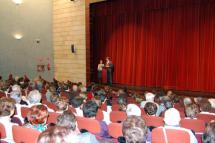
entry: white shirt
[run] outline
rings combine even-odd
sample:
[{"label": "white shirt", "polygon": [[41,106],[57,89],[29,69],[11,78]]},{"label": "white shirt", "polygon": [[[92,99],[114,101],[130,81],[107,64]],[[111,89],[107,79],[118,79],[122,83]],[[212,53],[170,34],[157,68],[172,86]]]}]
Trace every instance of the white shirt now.
[{"label": "white shirt", "polygon": [[83,117],[83,111],[84,110],[80,109],[80,107],[76,108],[75,107],[76,112],[75,115],[78,116]]},{"label": "white shirt", "polygon": [[6,133],[6,138],[2,139],[0,139],[0,140],[5,141],[9,143],[15,143],[13,139],[12,126],[14,125],[18,125],[16,124],[11,122],[11,120],[10,116],[6,116],[4,117],[0,117],[0,123],[2,123],[4,125]]},{"label": "white shirt", "polygon": [[98,71],[102,71],[102,69],[104,66],[104,64],[98,64]]},{"label": "white shirt", "polygon": [[103,121],[105,121],[107,125],[111,123],[110,118],[110,113],[112,110],[111,106],[107,106],[107,111],[102,111],[103,113],[104,118]]}]

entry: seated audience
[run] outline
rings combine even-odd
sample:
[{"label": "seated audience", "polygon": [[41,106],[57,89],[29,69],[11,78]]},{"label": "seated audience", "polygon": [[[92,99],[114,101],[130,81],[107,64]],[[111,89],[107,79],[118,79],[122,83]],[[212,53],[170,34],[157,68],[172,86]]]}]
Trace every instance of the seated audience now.
[{"label": "seated audience", "polygon": [[157,107],[155,103],[149,102],[145,104],[144,110],[146,114],[151,116],[155,116],[157,112]]},{"label": "seated audience", "polygon": [[199,107],[195,104],[190,104],[186,106],[185,105],[185,110],[186,118],[192,119],[196,119],[196,116],[199,112]]},{"label": "seated audience", "polygon": [[215,109],[215,98],[209,98],[208,101],[210,102],[212,110],[213,109]]},{"label": "seated audience", "polygon": [[56,95],[57,93],[56,88],[52,85],[50,85],[47,90],[45,96],[46,94],[46,100],[50,102],[51,102],[51,97],[52,95]]},{"label": "seated audience", "polygon": [[203,143],[215,143],[215,120],[213,120],[209,122],[206,126],[205,131],[202,138]]},{"label": "seated audience", "polygon": [[55,104],[57,108],[57,112],[56,110],[57,113],[62,113],[67,110],[68,110],[68,104],[66,100],[64,98],[60,97],[59,99],[58,97],[58,100]]},{"label": "seated audience", "polygon": [[41,132],[44,132],[42,131],[46,130],[47,126],[46,122],[48,117],[48,110],[46,106],[42,105],[35,105],[31,107],[30,110],[27,115],[27,120],[25,125],[24,126],[26,127],[35,129]]},{"label": "seated audience", "polygon": [[12,126],[17,124],[12,123],[11,120],[11,116],[14,114],[15,110],[15,101],[13,99],[4,97],[0,99],[0,122],[5,128],[6,134],[6,138],[2,139],[0,139],[0,143],[2,141],[10,142],[8,143],[13,143],[14,141],[13,142]]},{"label": "seated audience", "polygon": [[[84,117],[93,119],[97,119],[95,118],[98,110],[98,107],[95,101],[89,100],[91,101],[86,102],[83,107],[83,113]],[[99,134],[100,137],[105,137],[103,138],[108,137],[109,137],[108,132],[107,124],[103,121],[99,121],[101,129],[100,133]]]},{"label": "seated audience", "polygon": [[84,143],[98,143],[97,139],[96,139],[95,135],[92,134],[88,132],[80,133],[78,127],[77,128],[77,123],[75,115],[71,112],[69,111],[65,111],[63,114],[58,116],[56,125],[58,126],[65,127],[71,130],[78,135],[78,138],[79,142]]},{"label": "seated audience", "polygon": [[120,95],[117,99],[117,102],[119,106],[119,111],[126,111],[127,104],[127,100],[126,96],[121,95],[121,97]]},{"label": "seated audience", "polygon": [[135,104],[128,104],[127,107],[126,112],[127,116],[133,116],[133,115],[137,116],[141,116],[141,109]]},{"label": "seated audience", "polygon": [[[140,107],[143,108],[144,108],[146,103],[151,102],[155,103],[154,100],[154,99],[156,95],[152,93],[148,92],[145,94],[145,101],[143,101],[140,103]],[[158,107],[157,103],[156,104]]]},{"label": "seated audience", "polygon": [[173,108],[173,104],[169,98],[163,98],[163,99],[160,104],[157,110],[156,116],[160,116],[167,110],[171,108]]},{"label": "seated audience", "polygon": [[188,105],[192,104],[192,102],[191,98],[187,97],[186,96],[183,100],[184,107],[188,106]]},{"label": "seated audience", "polygon": [[41,93],[37,90],[33,90],[28,94],[27,99],[27,101],[30,107],[36,104],[40,104],[42,97]]},{"label": "seated audience", "polygon": [[206,114],[215,115],[215,113],[211,113],[210,110],[212,109],[211,106],[210,102],[206,100],[205,100],[199,104],[200,110],[200,114]]},{"label": "seated audience", "polygon": [[38,139],[37,143],[80,143],[78,139],[78,137],[76,133],[75,133],[71,130],[65,127],[53,126],[55,127],[51,127],[46,130],[40,134]]},{"label": "seated audience", "polygon": [[171,129],[182,130],[188,132],[190,136],[190,143],[198,143],[198,142],[195,136],[192,132],[191,130],[180,127],[180,121],[181,119],[180,114],[178,110],[174,108],[172,108],[168,109],[165,113],[164,118],[165,126],[163,126],[167,129]]},{"label": "seated audience", "polygon": [[72,107],[75,108],[76,112],[76,115],[79,116],[83,117],[83,109],[82,111],[83,103],[83,98],[79,97],[81,96],[77,96],[73,98],[71,98],[69,102]]},{"label": "seated audience", "polygon": [[124,121],[123,122],[122,127],[122,131],[124,138],[125,136],[126,143],[143,143],[147,142],[147,140],[148,130],[144,120],[140,117],[136,116],[130,116]]}]

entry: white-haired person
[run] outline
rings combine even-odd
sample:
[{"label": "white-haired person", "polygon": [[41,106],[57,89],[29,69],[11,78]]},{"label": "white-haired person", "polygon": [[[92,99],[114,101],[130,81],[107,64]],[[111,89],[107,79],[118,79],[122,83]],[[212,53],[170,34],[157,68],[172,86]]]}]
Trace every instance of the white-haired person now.
[{"label": "white-haired person", "polygon": [[[31,91],[30,92],[28,95],[26,100],[28,104],[27,107],[29,107],[29,108],[35,105],[41,105],[42,104],[41,101],[42,97],[41,93],[37,90],[36,89]],[[54,112],[54,110],[47,107],[47,105],[45,105],[48,109],[49,112]]]},{"label": "white-haired person", "polygon": [[133,115],[137,116],[141,116],[141,109],[135,104],[128,104],[126,110],[127,117],[128,116],[132,116]]},{"label": "white-haired person", "polygon": [[183,99],[183,103],[185,107],[193,103],[190,97],[186,97]]},{"label": "white-haired person", "polygon": [[171,108],[167,110],[166,111],[164,115],[164,123],[165,123],[164,127],[165,129],[169,129],[182,130],[187,132],[188,134],[189,132],[190,138],[190,143],[198,143],[198,142],[194,134],[191,130],[180,127],[180,121],[181,119],[180,114],[178,110],[174,108]]},{"label": "white-haired person", "polygon": [[38,138],[37,143],[80,143],[79,140],[78,135],[76,133],[69,129],[65,127],[55,126],[53,127],[51,127],[46,130],[40,134]]},{"label": "white-haired person", "polygon": [[65,127],[69,129],[78,136],[78,139],[80,143],[98,143],[97,139],[96,139],[95,135],[92,134],[88,132],[80,133],[79,129],[78,129],[76,117],[71,111],[65,111],[65,112],[57,117],[57,120],[56,125],[58,126]]},{"label": "white-haired person", "polygon": [[154,99],[156,95],[150,92],[146,92],[148,93],[145,93],[145,101],[143,101],[140,103],[140,107],[143,108],[144,108],[146,103],[151,102],[156,104],[157,108],[160,106],[158,104],[154,102]]},{"label": "white-haired person", "polygon": [[6,138],[2,139],[0,139],[0,143],[1,142],[5,141],[9,143],[14,143],[12,131],[12,126],[17,124],[12,123],[11,120],[11,116],[14,114],[15,110],[15,101],[13,99],[6,97],[2,97],[4,98],[0,98],[0,123],[4,126],[6,133]]}]

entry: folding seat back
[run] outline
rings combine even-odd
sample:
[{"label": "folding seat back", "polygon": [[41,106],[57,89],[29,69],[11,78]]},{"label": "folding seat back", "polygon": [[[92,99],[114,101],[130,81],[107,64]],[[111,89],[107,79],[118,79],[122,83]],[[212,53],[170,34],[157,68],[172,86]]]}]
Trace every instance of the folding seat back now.
[{"label": "folding seat back", "polygon": [[164,126],[164,121],[162,117],[159,117],[153,116],[144,115],[142,116],[145,121],[147,126],[151,126],[156,127]]},{"label": "folding seat back", "polygon": [[108,131],[110,136],[116,139],[121,136],[123,136],[122,131],[122,124],[118,123],[110,123],[108,126]]},{"label": "folding seat back", "polygon": [[210,120],[215,120],[215,115],[205,114],[197,114],[197,119],[199,119],[205,121],[206,123],[212,121]]},{"label": "folding seat back", "polygon": [[1,123],[0,124],[0,139],[2,139],[6,138],[6,133],[4,125]]},{"label": "folding seat back", "polygon": [[196,133],[203,133],[205,129],[205,122],[203,120],[195,119],[181,119],[180,124],[180,126],[184,128],[191,129]]},{"label": "folding seat back", "polygon": [[115,123],[124,121],[127,117],[126,113],[122,111],[114,111],[110,112],[110,121]]},{"label": "folding seat back", "polygon": [[21,114],[23,118],[27,117],[28,111],[29,113],[30,108],[26,107],[21,107]]},{"label": "folding seat back", "polygon": [[[182,130],[170,129],[166,129],[162,127],[163,128],[156,128],[152,130],[152,143],[190,143],[190,136],[188,132]],[[165,137],[166,134],[166,139]]]},{"label": "folding seat back", "polygon": [[23,126],[16,126],[15,124],[12,128],[13,136],[14,141],[17,143],[36,143],[39,136],[40,132],[34,129],[22,127]]},{"label": "folding seat back", "polygon": [[83,117],[76,117],[78,125],[78,128],[81,129],[79,130],[84,129],[90,132],[91,133],[95,134],[99,134],[101,129],[100,130],[100,125],[98,121],[97,120]]},{"label": "folding seat back", "polygon": [[101,109],[98,109],[96,116],[96,119],[100,121],[101,121],[105,118],[104,117],[103,113]]}]

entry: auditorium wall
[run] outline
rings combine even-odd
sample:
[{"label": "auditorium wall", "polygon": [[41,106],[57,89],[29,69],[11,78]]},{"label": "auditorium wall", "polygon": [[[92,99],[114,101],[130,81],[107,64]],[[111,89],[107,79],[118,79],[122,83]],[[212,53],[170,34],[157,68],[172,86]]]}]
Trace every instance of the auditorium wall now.
[{"label": "auditorium wall", "polygon": [[[89,54],[89,16],[89,0],[77,0],[73,1],[67,0],[53,0],[53,39],[55,71],[55,77],[59,80],[63,81],[70,80],[76,82],[80,81],[85,84],[87,80],[87,72],[89,72],[89,69],[86,69],[86,65],[89,64],[88,56]],[[71,45],[74,45],[75,53],[72,53]]]},{"label": "auditorium wall", "polygon": [[[1,0],[0,3],[0,54],[0,74],[5,78],[7,77],[8,73],[12,73],[16,75],[21,76],[27,74],[32,78],[38,75],[42,75],[47,79],[51,79],[54,75],[53,59],[52,36],[52,0],[23,0],[23,4],[17,5],[11,0]],[[45,65],[45,72],[37,72],[37,65]],[[14,34],[21,34],[23,35],[22,39],[18,40],[14,38]],[[49,72],[46,68],[49,63],[51,69]]]}]

